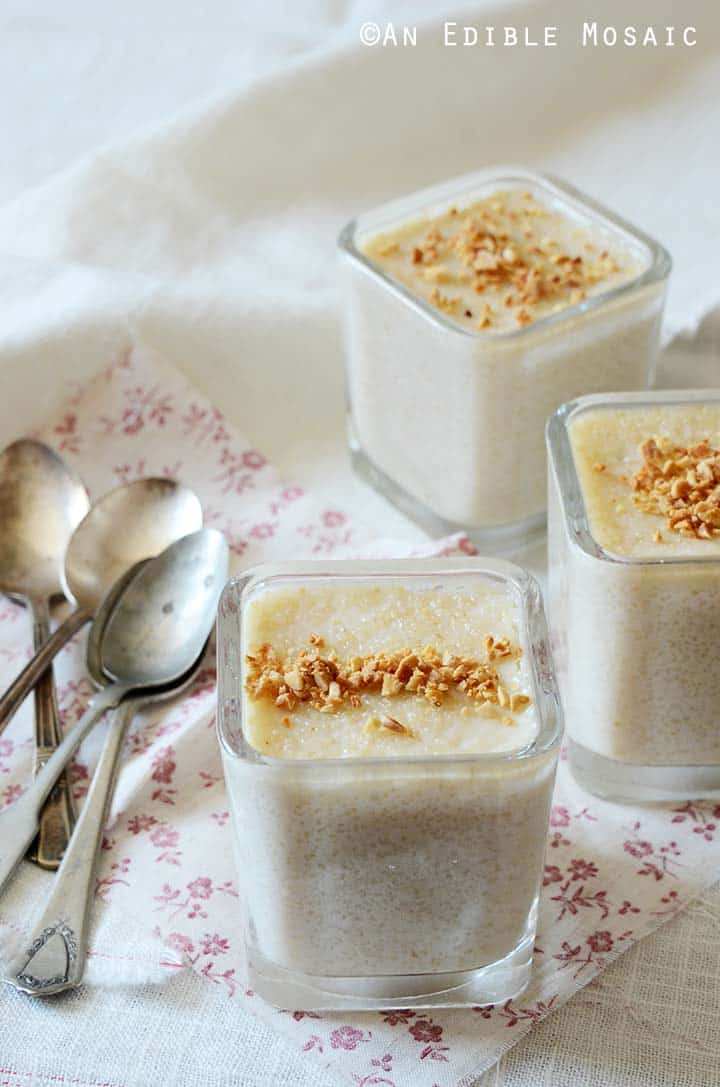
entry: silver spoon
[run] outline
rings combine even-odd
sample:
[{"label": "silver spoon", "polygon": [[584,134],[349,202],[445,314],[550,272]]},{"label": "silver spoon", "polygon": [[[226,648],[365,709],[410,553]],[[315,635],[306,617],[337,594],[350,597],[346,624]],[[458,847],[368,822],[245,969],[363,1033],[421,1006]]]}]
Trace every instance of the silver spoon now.
[{"label": "silver spoon", "polygon": [[0,819],[0,892],[14,870],[35,833],[39,814],[45,799],[75,750],[98,719],[107,711],[131,696],[141,696],[147,689],[173,684],[186,674],[200,655],[214,621],[218,598],[227,576],[228,546],[222,534],[213,529],[203,529],[176,542],[147,564],[130,583],[108,620],[101,646],[102,670],[115,681],[92,697],[84,715],[67,733],[55,752],[27,790]]},{"label": "silver spoon", "polygon": [[[84,804],[62,863],[53,883],[52,891],[30,934],[26,951],[19,956],[3,979],[21,991],[42,996],[52,995],[80,985],[84,973],[89,922],[99,848],[109,813],[121,752],[128,727],[140,707],[176,696],[189,685],[199,668],[208,642],[187,673],[171,684],[147,689],[136,697],[129,696],[116,710]],[[147,563],[141,563],[132,569],[112,590],[99,609],[92,628],[97,637],[91,639],[87,662],[91,676],[98,687],[106,686],[111,680],[102,670],[102,642],[108,619],[128,585]],[[95,652],[94,643],[99,643],[99,656]]]},{"label": "silver spoon", "polygon": [[[3,522],[0,537],[0,591],[24,598],[32,611],[34,647],[36,651],[50,636],[49,600],[63,592],[61,576],[64,555],[73,532],[88,510],[89,502],[83,483],[53,450],[38,441],[23,439],[7,447],[0,455],[0,516]],[[74,812],[67,778],[63,774],[48,800],[39,823],[39,834],[31,858],[44,868],[56,868],[74,825]],[[59,721],[53,673],[45,672],[35,689],[35,774],[39,773],[61,741],[62,733]]]},{"label": "silver spoon", "polygon": [[99,499],[77,527],[68,542],[60,572],[60,589],[76,608],[38,650],[33,658],[0,698],[0,731],[63,646],[94,614],[102,599],[122,574],[140,560],[157,555],[172,542],[202,527],[202,510],[198,498],[190,489],[171,479],[147,478],[118,487]]}]

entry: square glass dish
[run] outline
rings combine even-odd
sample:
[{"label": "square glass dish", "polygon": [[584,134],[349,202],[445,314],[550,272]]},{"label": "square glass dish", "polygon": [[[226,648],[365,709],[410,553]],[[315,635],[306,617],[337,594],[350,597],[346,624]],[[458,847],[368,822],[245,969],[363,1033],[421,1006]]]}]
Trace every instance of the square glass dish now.
[{"label": "square glass dish", "polygon": [[565,401],[586,393],[646,388],[652,380],[671,259],[660,244],[567,184],[524,169],[493,169],[465,176],[379,207],[350,222],[339,237],[351,454],[356,471],[407,514],[435,535],[465,530],[486,553],[510,549],[544,527],[546,507],[545,421]]},{"label": "square glass dish", "polygon": [[549,607],[554,651],[567,726],[569,759],[575,777],[592,792],[611,799],[635,801],[700,797],[720,793],[720,670],[717,657],[720,644],[720,453],[720,390],[655,392],[584,397],[561,407],[548,423],[549,485]]},{"label": "square glass dish", "polygon": [[524,990],[530,974],[549,810],[562,728],[562,723],[539,588],[520,568],[499,561],[446,559],[379,562],[289,563],[257,568],[227,585],[219,611],[219,738],[232,811],[250,986],[280,1008],[375,1009],[498,1003]]}]

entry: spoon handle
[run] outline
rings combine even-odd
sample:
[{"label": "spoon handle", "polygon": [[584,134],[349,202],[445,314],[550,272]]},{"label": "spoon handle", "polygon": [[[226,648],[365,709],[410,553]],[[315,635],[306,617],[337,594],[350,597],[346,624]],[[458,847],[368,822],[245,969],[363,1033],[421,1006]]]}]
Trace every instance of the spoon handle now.
[{"label": "spoon handle", "polygon": [[99,718],[109,709],[119,704],[130,688],[118,682],[105,688],[91,699],[83,716],[65,735],[61,743],[40,770],[32,783],[16,802],[4,813],[0,814],[0,893],[37,833],[42,806],[76,749]]},{"label": "spoon handle", "polygon": [[78,608],[69,615],[51,636],[35,647],[36,652],[33,657],[0,698],[0,734],[13,715],[43,674],[49,667],[53,659],[59,651],[82,626],[92,618],[91,614]]},{"label": "spoon handle", "polygon": [[33,927],[26,950],[12,964],[4,979],[19,990],[41,996],[52,995],[80,984],[84,971],[87,942],[87,933],[99,848],[113,795],[119,759],[127,729],[138,707],[138,700],[128,700],[119,707],[111,724],[83,807],[45,907]]},{"label": "spoon handle", "polygon": [[[47,800],[40,817],[38,836],[28,854],[28,859],[46,869],[55,870],[59,865],[70,838],[75,821],[75,813],[67,774],[63,774],[58,780]],[[35,766],[34,771],[36,775],[60,743],[62,736],[53,669],[49,668],[41,675],[35,688]],[[47,600],[30,599],[32,609],[34,646],[37,651],[50,637],[50,620]]]}]

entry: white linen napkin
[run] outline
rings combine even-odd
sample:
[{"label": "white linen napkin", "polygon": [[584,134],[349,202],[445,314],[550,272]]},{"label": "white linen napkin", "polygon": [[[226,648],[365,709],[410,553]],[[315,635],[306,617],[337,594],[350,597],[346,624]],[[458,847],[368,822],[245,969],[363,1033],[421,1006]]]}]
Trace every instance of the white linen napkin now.
[{"label": "white linen napkin", "polygon": [[[440,4],[436,21],[418,20],[418,45],[409,49],[369,48],[358,44],[363,5],[346,37],[226,92],[118,148],[95,153],[69,171],[0,210],[0,294],[4,301],[0,345],[3,379],[0,430],[9,440],[32,417],[63,402],[68,379],[91,376],[106,343],[132,320],[142,338],[193,380],[283,472],[338,498],[345,493],[374,520],[380,509],[353,480],[342,459],[344,397],[334,250],[336,234],[351,216],[391,197],[488,164],[518,163],[555,171],[660,239],[675,257],[665,338],[695,327],[720,298],[716,259],[720,209],[715,198],[720,152],[711,135],[720,129],[720,8],[697,0],[683,4],[682,21],[698,25],[697,47],[666,49],[580,49],[576,39],[584,17],[574,0],[507,3],[498,0],[464,7]],[[558,46],[552,49],[444,48],[442,18],[461,22],[558,27]],[[680,23],[674,0],[636,0],[632,22]],[[683,358],[676,370],[684,384],[720,384],[717,354],[713,374]],[[606,0],[592,18],[621,27],[630,20],[623,0]]]}]

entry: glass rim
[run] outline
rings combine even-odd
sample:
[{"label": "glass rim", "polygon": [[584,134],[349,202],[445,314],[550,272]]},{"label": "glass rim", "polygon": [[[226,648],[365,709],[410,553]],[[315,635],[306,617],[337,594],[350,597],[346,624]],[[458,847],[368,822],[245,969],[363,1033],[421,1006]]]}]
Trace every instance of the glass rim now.
[{"label": "glass rim", "polygon": [[[551,174],[519,167],[506,166],[474,171],[381,204],[353,218],[341,231],[337,243],[339,250],[357,263],[364,271],[377,279],[400,299],[438,327],[492,346],[540,336],[567,321],[596,311],[616,301],[666,280],[672,268],[672,259],[668,251],[656,240],[623,218],[563,180]],[[491,332],[464,327],[386,273],[357,247],[357,236],[364,219],[397,212],[397,221],[408,221],[407,203],[410,199],[419,212],[425,205],[470,192],[474,187],[493,182],[500,184],[522,182],[587,213],[615,233],[624,234],[646,249],[649,257],[648,266],[638,276],[607,291],[594,295],[518,329],[502,332]]]},{"label": "glass rim", "polygon": [[547,420],[546,435],[549,469],[555,476],[564,523],[570,542],[590,558],[625,567],[697,565],[711,565],[720,563],[720,556],[684,555],[649,557],[622,555],[606,549],[596,541],[592,533],[569,437],[569,425],[572,418],[585,411],[600,408],[628,408],[666,404],[672,406],[697,403],[720,402],[720,389],[665,390],[592,394],[576,398],[560,406]]},{"label": "glass rim", "polygon": [[[262,564],[249,569],[228,582],[221,597],[218,615],[218,649],[219,655],[217,733],[222,750],[233,759],[280,773],[312,776],[329,769],[382,768],[391,769],[398,766],[437,767],[467,764],[485,768],[526,762],[559,748],[563,733],[563,716],[540,588],[535,578],[523,569],[505,560],[460,558],[427,559],[299,561]],[[244,654],[242,642],[242,598],[268,581],[329,580],[336,578],[402,580],[408,578],[425,578],[429,575],[439,578],[483,576],[509,586],[519,607],[521,624],[520,637],[530,662],[531,682],[539,720],[538,732],[532,742],[521,748],[505,752],[404,755],[294,759],[285,759],[263,754],[249,744],[242,729]],[[225,654],[223,633],[230,616],[236,624],[241,657],[238,680],[239,691],[225,692],[224,661],[220,666],[220,656]],[[231,741],[227,718],[227,699],[240,706],[240,744]]]}]

